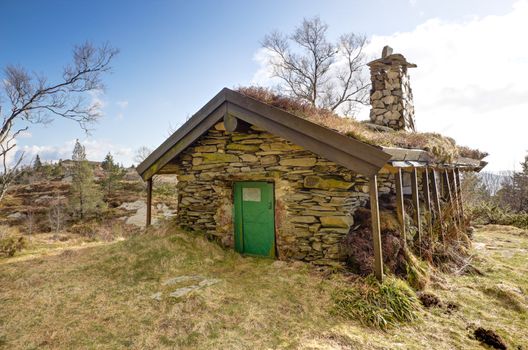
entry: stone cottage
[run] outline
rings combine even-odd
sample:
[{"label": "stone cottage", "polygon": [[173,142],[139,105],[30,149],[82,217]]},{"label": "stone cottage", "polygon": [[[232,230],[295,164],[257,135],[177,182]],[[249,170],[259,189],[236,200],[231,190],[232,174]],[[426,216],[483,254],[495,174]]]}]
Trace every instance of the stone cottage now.
[{"label": "stone cottage", "polygon": [[[464,158],[457,154],[450,159],[435,157],[431,150],[377,145],[376,139],[361,140],[366,135],[402,135],[415,132],[414,110],[407,69],[416,67],[399,54],[392,54],[390,47],[385,49],[381,58],[370,63],[372,82],[370,123],[363,123],[331,115],[318,117],[318,113],[327,113],[307,106],[289,109],[271,101],[254,96],[246,90],[235,91],[224,88],[136,168],[147,184],[148,199],[147,226],[151,215],[152,177],[158,174],[173,174],[177,176],[179,204],[176,222],[184,228],[203,233],[244,254],[285,259],[296,259],[323,265],[340,264],[343,260],[341,245],[343,238],[354,226],[353,215],[357,208],[370,206],[372,214],[372,230],[377,276],[382,277],[382,254],[380,240],[378,198],[381,193],[396,192],[400,222],[404,231],[403,196],[407,187],[416,202],[415,220],[418,228],[426,227],[418,208],[441,211],[439,185],[450,184],[450,200],[461,206],[459,170],[479,170],[485,164],[478,159]],[[303,115],[302,109],[307,109],[311,117]]]}]

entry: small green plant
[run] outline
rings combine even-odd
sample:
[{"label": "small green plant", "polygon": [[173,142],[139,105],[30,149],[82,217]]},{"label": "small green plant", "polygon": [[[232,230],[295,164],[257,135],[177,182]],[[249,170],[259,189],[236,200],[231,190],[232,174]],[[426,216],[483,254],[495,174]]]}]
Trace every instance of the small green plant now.
[{"label": "small green plant", "polygon": [[372,275],[360,280],[359,280],[350,287],[340,289],[335,292],[333,296],[334,304],[333,312],[338,315],[351,320],[359,320],[362,324],[384,330],[397,324],[403,322],[409,322],[417,320],[418,300],[414,292],[404,281],[394,277],[387,277],[383,283],[378,282]]}]

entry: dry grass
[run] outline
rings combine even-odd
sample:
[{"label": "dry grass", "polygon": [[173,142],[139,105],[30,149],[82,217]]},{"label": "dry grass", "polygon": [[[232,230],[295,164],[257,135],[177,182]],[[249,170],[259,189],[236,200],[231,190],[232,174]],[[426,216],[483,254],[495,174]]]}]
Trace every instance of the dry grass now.
[{"label": "dry grass", "polygon": [[[517,231],[480,229],[476,233],[477,244],[475,263],[484,272],[484,276],[456,276],[441,274],[430,287],[446,304],[450,302],[460,305],[458,310],[450,311],[440,308],[418,309],[420,320],[389,329],[385,332],[362,326],[360,322],[333,315],[332,297],[337,290],[353,288],[356,282],[345,276],[323,274],[302,263],[275,263],[270,260],[243,257],[232,251],[222,249],[198,235],[183,233],[171,227],[165,228],[111,244],[103,242],[86,248],[71,246],[57,254],[33,254],[24,261],[5,259],[0,266],[0,348],[13,349],[131,348],[154,349],[164,348],[201,349],[267,349],[274,348],[301,349],[424,349],[481,349],[480,343],[470,337],[473,327],[482,326],[497,331],[512,348],[521,344],[528,344],[527,317],[524,311],[528,289],[528,236]],[[160,301],[151,300],[150,295],[159,291],[171,291],[161,283],[170,277],[198,274],[221,279],[220,283],[198,291],[183,299],[164,298]],[[512,308],[501,293],[505,293],[518,304]]]},{"label": "dry grass", "polygon": [[325,109],[316,108],[302,101],[279,95],[269,89],[258,87],[241,87],[236,90],[245,95],[284,110],[298,116],[369,144],[377,146],[385,146],[427,150],[438,162],[450,162],[461,156],[477,159],[483,159],[487,154],[475,149],[457,146],[454,139],[435,133],[414,133],[403,131],[377,131],[358,121],[351,118],[345,118]]}]

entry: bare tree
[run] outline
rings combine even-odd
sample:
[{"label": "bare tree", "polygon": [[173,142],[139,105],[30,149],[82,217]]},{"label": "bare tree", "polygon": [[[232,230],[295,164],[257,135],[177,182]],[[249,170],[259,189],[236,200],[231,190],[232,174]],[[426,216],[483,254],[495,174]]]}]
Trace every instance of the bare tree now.
[{"label": "bare tree", "polygon": [[135,153],[134,160],[138,164],[144,161],[152,152],[153,151],[149,148],[145,146],[142,146],[138,148]]},{"label": "bare tree", "polygon": [[49,223],[51,230],[57,233],[62,229],[64,218],[65,220],[65,213],[63,199],[57,194],[55,194],[55,197],[50,203],[48,211],[48,217]]},{"label": "bare tree", "polygon": [[41,124],[50,123],[53,119],[61,117],[77,122],[84,131],[88,132],[90,127],[100,116],[100,104],[93,98],[93,94],[103,90],[102,75],[110,70],[110,62],[119,51],[106,44],[97,48],[88,42],[73,48],[73,61],[64,68],[61,79],[51,84],[46,77],[35,73],[30,74],[26,69],[18,66],[9,65],[4,68],[3,87],[0,91],[0,103],[6,103],[7,109],[0,105],[0,116],[2,123],[0,130],[0,157],[3,161],[3,166],[0,183],[0,201],[3,197],[7,189],[17,174],[16,170],[22,161],[23,154],[18,156],[10,166],[8,160],[16,145],[16,137],[28,129],[30,124]]},{"label": "bare tree", "polygon": [[490,196],[495,196],[498,191],[500,190],[505,179],[511,178],[514,172],[508,171],[502,171],[497,173],[487,172],[482,172],[478,174],[483,184],[487,190]]},{"label": "bare tree", "polygon": [[[370,85],[364,73],[366,57],[363,50],[368,41],[365,36],[352,33],[342,35],[336,43],[328,42],[327,37],[328,25],[321,21],[319,17],[304,19],[301,25],[294,30],[293,34],[288,35],[275,31],[265,37],[261,46],[270,52],[268,63],[272,67],[274,76],[280,79],[282,83],[280,87],[287,93],[318,107],[326,108],[334,111],[339,109],[347,115],[357,103],[364,104],[368,102],[368,92]],[[298,50],[293,50],[289,44],[293,42],[297,46]]]}]

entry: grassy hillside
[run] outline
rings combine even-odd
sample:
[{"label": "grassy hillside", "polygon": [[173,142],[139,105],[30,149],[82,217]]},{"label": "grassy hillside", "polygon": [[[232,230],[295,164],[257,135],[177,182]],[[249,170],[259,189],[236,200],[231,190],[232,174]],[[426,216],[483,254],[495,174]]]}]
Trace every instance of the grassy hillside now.
[{"label": "grassy hillside", "polygon": [[[335,315],[335,292],[360,286],[362,282],[346,276],[317,270],[300,262],[287,263],[241,256],[232,251],[226,251],[200,237],[166,227],[124,240],[81,246],[71,244],[27,252],[22,256],[0,260],[0,346],[7,349],[32,348],[70,349],[75,348],[187,348],[268,349],[272,348],[311,349],[448,349],[453,348],[482,349],[480,343],[471,337],[473,329],[480,325],[497,331],[512,349],[528,342],[528,299],[528,236],[525,231],[507,227],[491,226],[476,230],[474,264],[483,274],[459,276],[439,274],[428,288],[448,306],[418,309],[418,320],[382,331],[364,326],[357,320],[346,319]],[[197,275],[221,280],[215,284],[198,289],[180,298],[168,296],[176,289],[197,284],[198,280],[183,280],[170,285],[162,285],[166,281],[176,277]],[[153,295],[160,292],[160,300],[152,299]]]}]

